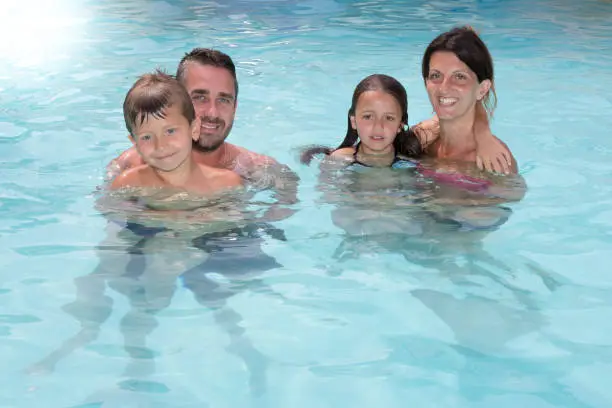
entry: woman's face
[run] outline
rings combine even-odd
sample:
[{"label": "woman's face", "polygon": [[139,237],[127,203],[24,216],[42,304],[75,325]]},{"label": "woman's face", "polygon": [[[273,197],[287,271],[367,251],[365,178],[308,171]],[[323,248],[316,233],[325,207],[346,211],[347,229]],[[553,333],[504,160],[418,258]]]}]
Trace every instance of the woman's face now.
[{"label": "woman's face", "polygon": [[432,54],[429,64],[429,74],[426,80],[426,89],[433,108],[440,120],[451,120],[463,117],[474,112],[475,105],[488,93],[491,83],[488,79],[479,83],[476,74],[452,52],[444,51],[439,51]]}]

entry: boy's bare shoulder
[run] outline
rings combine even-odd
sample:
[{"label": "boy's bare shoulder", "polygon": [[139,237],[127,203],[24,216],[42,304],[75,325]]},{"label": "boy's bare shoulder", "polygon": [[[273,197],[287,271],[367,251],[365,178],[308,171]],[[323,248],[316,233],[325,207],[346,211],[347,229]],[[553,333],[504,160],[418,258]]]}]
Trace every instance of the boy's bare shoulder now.
[{"label": "boy's bare shoulder", "polygon": [[226,170],[226,174],[222,175],[224,182],[225,185],[233,187],[243,186],[244,182],[241,176],[234,172],[229,170]]},{"label": "boy's bare shoulder", "polygon": [[140,155],[134,146],[132,146],[121,154],[117,159],[127,164],[128,167],[135,167],[143,164],[144,163]]},{"label": "boy's bare shoulder", "polygon": [[113,181],[111,185],[111,189],[118,189],[124,187],[139,187],[146,186],[151,179],[153,175],[153,171],[148,165],[144,164],[145,165],[139,165],[135,167],[130,168],[124,171],[116,177]]},{"label": "boy's bare shoulder", "polygon": [[110,180],[125,171],[131,168],[145,164],[138,152],[134,146],[133,146],[124,151],[120,155],[109,162],[107,166],[107,175]]},{"label": "boy's bare shoulder", "polygon": [[242,177],[235,172],[230,170],[224,169],[215,169],[216,171],[215,178],[223,184],[229,186],[239,186],[243,185],[243,181]]},{"label": "boy's bare shoulder", "polygon": [[242,186],[243,182],[242,178],[238,174],[233,171],[227,169],[217,168],[200,164],[198,164],[200,171],[209,182],[216,186],[226,186],[230,187],[237,186]]}]

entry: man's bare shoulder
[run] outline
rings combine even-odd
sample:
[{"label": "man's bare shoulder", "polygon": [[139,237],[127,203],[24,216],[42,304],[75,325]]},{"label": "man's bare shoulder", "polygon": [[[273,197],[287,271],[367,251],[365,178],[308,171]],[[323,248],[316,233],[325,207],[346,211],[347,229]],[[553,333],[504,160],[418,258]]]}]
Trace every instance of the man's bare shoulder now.
[{"label": "man's bare shoulder", "polygon": [[231,156],[234,160],[238,158],[248,158],[254,166],[270,165],[279,164],[276,160],[269,156],[254,152],[247,149],[246,148],[229,143],[227,143],[226,150],[229,156]]}]

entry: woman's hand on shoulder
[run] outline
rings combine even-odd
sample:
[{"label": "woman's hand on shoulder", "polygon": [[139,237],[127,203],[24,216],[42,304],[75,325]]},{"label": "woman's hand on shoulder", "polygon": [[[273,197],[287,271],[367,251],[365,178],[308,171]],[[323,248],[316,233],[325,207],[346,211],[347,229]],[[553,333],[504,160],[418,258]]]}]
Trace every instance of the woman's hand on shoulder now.
[{"label": "woman's hand on shoulder", "polygon": [[440,134],[440,129],[439,120],[436,114],[432,118],[422,121],[412,127],[413,131],[417,137],[423,150],[430,146],[433,142],[439,138]]},{"label": "woman's hand on shoulder", "polygon": [[504,174],[514,174],[518,173],[518,166],[514,157],[506,144],[492,134],[491,137],[477,139],[476,163],[479,169],[489,172],[494,172]]}]

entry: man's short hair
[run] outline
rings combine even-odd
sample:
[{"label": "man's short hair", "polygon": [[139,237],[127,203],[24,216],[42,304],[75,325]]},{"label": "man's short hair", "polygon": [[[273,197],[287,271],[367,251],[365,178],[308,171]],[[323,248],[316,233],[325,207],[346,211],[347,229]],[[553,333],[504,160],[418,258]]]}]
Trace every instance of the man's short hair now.
[{"label": "man's short hair", "polygon": [[220,51],[209,48],[195,48],[184,55],[177,68],[176,77],[181,83],[184,83],[185,73],[188,63],[197,63],[205,66],[207,65],[227,69],[234,79],[235,89],[235,94],[236,100],[238,95],[238,83],[236,73],[236,68],[230,56]]}]

